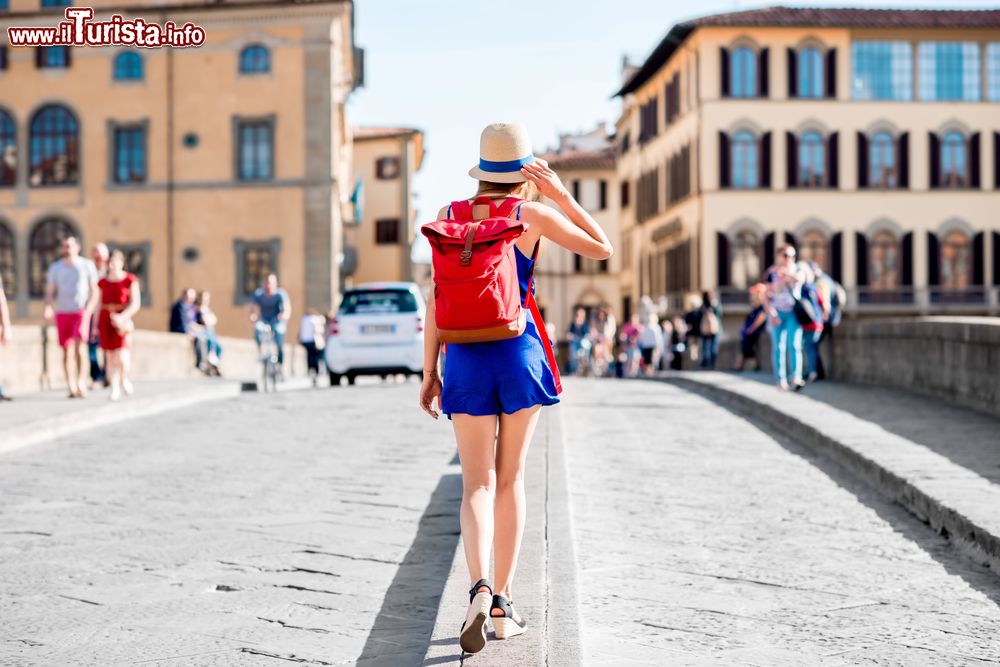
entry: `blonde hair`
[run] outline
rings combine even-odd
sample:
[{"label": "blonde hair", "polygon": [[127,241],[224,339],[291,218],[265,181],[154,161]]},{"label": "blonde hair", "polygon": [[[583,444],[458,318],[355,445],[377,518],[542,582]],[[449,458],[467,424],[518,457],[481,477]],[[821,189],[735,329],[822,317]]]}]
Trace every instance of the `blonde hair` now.
[{"label": "blonde hair", "polygon": [[526,181],[514,183],[498,183],[480,180],[478,188],[475,196],[495,196],[499,197],[512,196],[528,201],[538,201],[540,196],[536,186],[530,181]]}]

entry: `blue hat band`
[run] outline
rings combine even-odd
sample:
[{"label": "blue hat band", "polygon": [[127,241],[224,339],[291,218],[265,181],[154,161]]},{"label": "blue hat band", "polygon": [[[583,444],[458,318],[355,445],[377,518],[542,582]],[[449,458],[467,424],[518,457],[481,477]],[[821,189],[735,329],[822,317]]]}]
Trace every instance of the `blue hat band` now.
[{"label": "blue hat band", "polygon": [[479,168],[483,171],[491,173],[509,173],[519,171],[524,165],[532,163],[535,159],[534,155],[529,155],[520,159],[507,161],[492,161],[480,159],[479,164]]}]

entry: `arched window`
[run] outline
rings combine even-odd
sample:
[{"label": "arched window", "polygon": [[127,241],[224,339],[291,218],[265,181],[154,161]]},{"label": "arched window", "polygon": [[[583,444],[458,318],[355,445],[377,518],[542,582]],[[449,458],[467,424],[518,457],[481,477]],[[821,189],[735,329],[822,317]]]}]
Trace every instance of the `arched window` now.
[{"label": "arched window", "polygon": [[815,261],[824,272],[829,272],[829,268],[827,263],[828,251],[828,241],[826,235],[821,231],[817,229],[811,229],[802,234],[799,240],[799,252],[800,258],[804,261]]},{"label": "arched window", "polygon": [[47,272],[50,265],[60,257],[62,240],[70,236],[77,236],[77,232],[71,224],[61,219],[55,218],[48,218],[38,223],[32,231],[29,242],[29,293],[31,298],[38,299],[43,297],[46,284]]},{"label": "arched window", "polygon": [[141,80],[143,77],[143,62],[140,54],[133,52],[122,52],[115,57],[113,67],[113,78],[116,80]]},{"label": "arched window", "polygon": [[14,235],[9,226],[0,221],[0,278],[5,293],[9,299],[14,297],[17,293],[16,274],[16,260],[14,240]]},{"label": "arched window", "polygon": [[239,60],[240,73],[247,74],[265,73],[270,71],[270,57],[269,50],[265,46],[258,44],[246,46],[241,52]]},{"label": "arched window", "polygon": [[733,238],[730,265],[730,287],[744,289],[761,280],[762,269],[761,250],[761,244],[757,235],[752,230],[742,230]]},{"label": "arched window", "polygon": [[965,289],[970,286],[972,274],[972,256],[970,238],[966,233],[960,230],[953,230],[945,235],[940,245],[940,253],[941,257],[940,272],[941,286],[946,289]]},{"label": "arched window", "polygon": [[818,132],[810,131],[803,134],[798,143],[798,165],[799,171],[798,182],[801,187],[817,187],[823,185],[826,168],[826,161],[824,141],[822,136]]},{"label": "arched window", "polygon": [[818,48],[809,47],[798,52],[796,92],[798,98],[822,98],[825,90],[824,71],[824,60]]},{"label": "arched window", "polygon": [[731,184],[733,188],[759,188],[759,169],[758,146],[757,138],[750,131],[741,131],[734,136],[731,143]]},{"label": "arched window", "polygon": [[78,182],[78,124],[75,116],[65,106],[51,105],[41,108],[34,116],[30,124],[29,157],[29,185],[36,186],[74,184]]},{"label": "arched window", "polygon": [[869,284],[871,288],[878,290],[889,290],[897,288],[900,284],[899,257],[899,241],[892,232],[883,230],[876,233],[869,243]]},{"label": "arched window", "polygon": [[874,134],[871,138],[869,144],[869,183],[870,187],[891,188],[897,187],[898,177],[896,153],[896,142],[888,132],[882,131]]},{"label": "arched window", "polygon": [[16,128],[13,118],[7,113],[0,109],[0,187],[14,185],[16,178]]},{"label": "arched window", "polygon": [[758,96],[757,73],[757,58],[755,52],[747,47],[741,47],[733,50],[731,55],[730,76],[730,96],[735,97],[754,97]]},{"label": "arched window", "polygon": [[957,131],[950,131],[943,136],[940,147],[941,155],[940,163],[941,167],[941,183],[947,187],[966,187],[969,183],[969,175],[966,140],[962,133]]}]

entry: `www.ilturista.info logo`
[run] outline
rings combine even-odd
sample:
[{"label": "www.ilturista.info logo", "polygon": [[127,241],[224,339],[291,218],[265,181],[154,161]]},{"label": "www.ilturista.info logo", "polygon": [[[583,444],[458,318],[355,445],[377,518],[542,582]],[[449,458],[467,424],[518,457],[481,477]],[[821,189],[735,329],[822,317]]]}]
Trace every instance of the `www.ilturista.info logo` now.
[{"label": "www.ilturista.info logo", "polygon": [[106,21],[93,21],[94,11],[92,7],[70,7],[65,9],[66,21],[61,21],[56,27],[7,27],[10,46],[54,46],[58,45],[91,46],[122,45],[148,48],[201,46],[205,41],[206,34],[204,29],[189,22],[180,27],[170,20],[163,25],[148,23],[140,18],[128,19],[116,14]]}]

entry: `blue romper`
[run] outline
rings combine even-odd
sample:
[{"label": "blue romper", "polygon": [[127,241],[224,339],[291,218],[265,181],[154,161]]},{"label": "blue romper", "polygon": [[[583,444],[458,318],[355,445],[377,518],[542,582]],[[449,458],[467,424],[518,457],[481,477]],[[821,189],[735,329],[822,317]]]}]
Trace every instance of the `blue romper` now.
[{"label": "blue romper", "polygon": [[[447,344],[442,384],[441,411],[450,417],[454,413],[480,416],[506,414],[537,405],[551,405],[559,402],[553,374],[549,367],[544,347],[530,310],[526,310],[526,327],[523,334],[514,338],[481,343]],[[524,306],[534,261],[514,246],[522,305]]]}]

